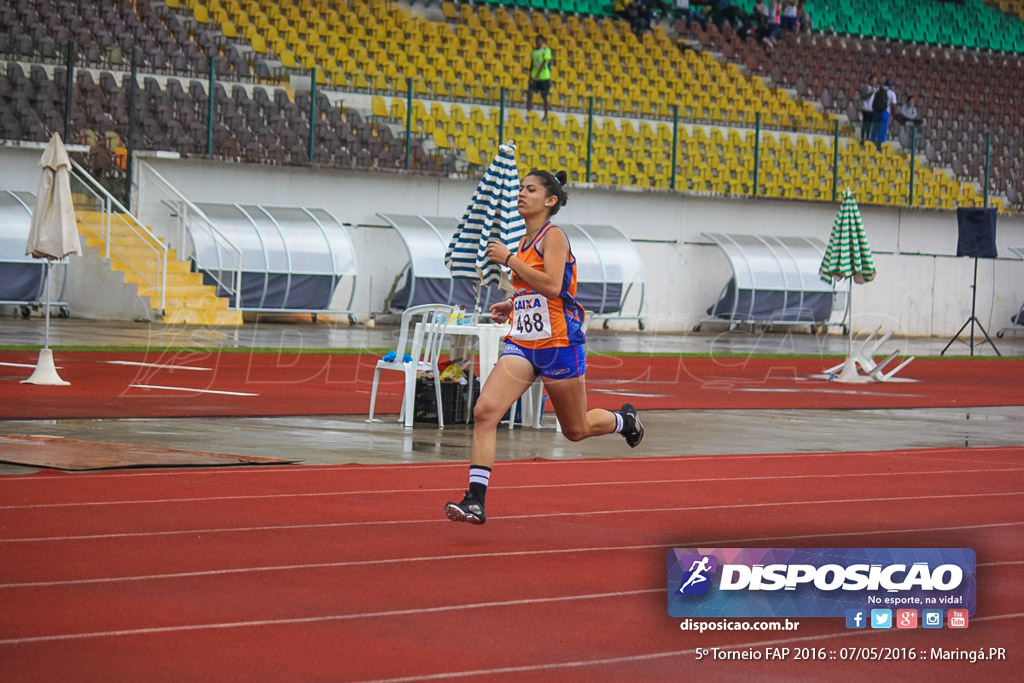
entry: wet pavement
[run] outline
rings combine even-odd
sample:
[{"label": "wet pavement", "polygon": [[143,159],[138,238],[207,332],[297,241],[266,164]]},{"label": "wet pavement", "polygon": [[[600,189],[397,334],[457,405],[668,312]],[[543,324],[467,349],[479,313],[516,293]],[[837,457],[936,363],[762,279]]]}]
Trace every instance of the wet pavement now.
[{"label": "wet pavement", "polygon": [[[560,458],[777,453],[829,451],[866,451],[934,447],[971,447],[1021,445],[1024,441],[1024,406],[945,409],[857,410],[726,410],[644,411],[645,440],[637,450],[630,450],[615,434],[574,444],[556,432],[553,416],[546,416],[544,429],[499,429],[497,458]],[[300,457],[305,464],[455,462],[467,461],[471,426],[457,425],[440,430],[428,424],[407,429],[389,420],[368,424],[362,416],[331,417],[127,419],[84,420],[0,421],[0,434],[43,435],[94,441],[266,457]],[[392,346],[397,329],[383,324],[372,328],[340,322],[258,322],[231,329],[192,328],[146,323],[122,323],[56,319],[51,321],[51,346],[111,346],[145,348],[176,346],[277,349],[314,348],[382,349]],[[589,336],[589,352],[803,355],[837,356],[846,353],[848,339],[838,334],[816,336],[803,331],[705,331],[698,334],[657,334],[650,332],[593,330]],[[42,346],[42,319],[0,318],[0,346]],[[884,350],[900,348],[901,354],[938,355],[948,339],[892,338]],[[1024,335],[994,340],[1004,356],[1024,356]],[[28,467],[0,464],[0,474],[18,474],[36,471]],[[955,342],[948,353],[966,356],[970,350],[968,344]],[[975,355],[994,356],[991,345],[980,346],[976,337]]]},{"label": "wet pavement", "polygon": [[[51,346],[74,346],[195,347],[286,349],[342,348],[351,349],[384,349],[392,347],[397,336],[396,325],[381,323],[371,328],[360,322],[352,326],[346,319],[310,321],[309,316],[296,316],[293,321],[272,318],[249,322],[239,327],[176,326],[159,323],[100,321],[51,318],[50,340]],[[777,330],[754,329],[744,326],[731,330],[725,325],[704,325],[699,333],[657,332],[656,321],[649,321],[643,333],[634,328],[602,330],[599,325],[588,331],[588,352],[801,355],[846,355],[849,340],[835,329],[829,334],[810,334],[807,327],[781,328]],[[7,315],[0,318],[0,346],[43,346],[44,324],[41,318],[24,319]],[[894,334],[883,347],[887,351],[899,349],[902,355],[939,355],[950,340],[946,338],[908,337]],[[996,330],[989,330],[996,348],[1005,356],[1024,356],[1024,335],[1012,329],[1002,338],[996,337]],[[949,347],[948,355],[969,355],[971,350],[969,328]],[[975,327],[974,355],[996,356],[992,345],[985,343],[981,330]],[[855,348],[863,338],[862,334],[854,342]],[[618,322],[615,328],[631,324]]]}]

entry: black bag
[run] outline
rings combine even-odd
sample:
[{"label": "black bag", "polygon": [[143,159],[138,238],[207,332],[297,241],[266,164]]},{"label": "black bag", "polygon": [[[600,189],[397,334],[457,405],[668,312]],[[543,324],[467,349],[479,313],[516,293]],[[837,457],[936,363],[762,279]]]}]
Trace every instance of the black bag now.
[{"label": "black bag", "polygon": [[872,108],[873,112],[878,113],[885,112],[888,108],[889,102],[888,89],[884,87],[880,87],[874,95],[872,102]]},{"label": "black bag", "polygon": [[[461,385],[455,382],[441,382],[441,394],[443,417],[446,425],[473,423],[472,411],[480,392],[479,378],[474,377],[473,396],[473,403],[469,402],[469,384]],[[417,379],[415,389],[415,398],[414,423],[425,422],[437,423],[437,412],[436,397],[433,379],[424,377]]]}]

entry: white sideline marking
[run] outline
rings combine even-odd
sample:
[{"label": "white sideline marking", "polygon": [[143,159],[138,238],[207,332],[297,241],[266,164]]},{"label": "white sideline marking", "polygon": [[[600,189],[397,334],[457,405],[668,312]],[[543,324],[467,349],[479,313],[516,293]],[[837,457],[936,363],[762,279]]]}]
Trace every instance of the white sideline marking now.
[{"label": "white sideline marking", "polygon": [[792,388],[748,388],[736,387],[731,390],[743,392],[756,393],[813,393],[835,395],[858,395],[876,397],[918,397],[923,394],[886,392],[885,394],[880,394],[876,392],[852,390],[847,389],[815,388],[802,387]]},{"label": "white sideline marking", "polygon": [[117,360],[102,360],[101,363],[131,366],[145,367],[177,370],[198,371],[211,371],[213,368],[204,367],[154,363]]},{"label": "white sideline marking", "polygon": [[[518,557],[544,555],[559,555],[592,552],[612,552],[671,548],[682,546],[683,542],[670,544],[654,544],[623,546],[607,546],[458,554],[434,556],[409,557],[256,567],[248,567],[159,574],[14,583],[0,584],[0,589],[112,583],[120,582],[185,578],[264,572],[390,565],[423,562],[475,559],[494,557]],[[799,540],[817,538],[849,537],[941,531],[985,529],[1024,525],[1024,521],[974,525],[928,528],[822,533],[782,536],[698,541],[689,541],[684,544],[690,547],[725,547],[729,544],[745,542],[761,542],[775,540]],[[452,523],[442,519],[437,522]]]},{"label": "white sideline marking", "polygon": [[[403,683],[416,681],[439,680],[513,673],[521,673],[545,670],[585,667],[645,661],[695,654],[696,648],[691,649],[634,655],[627,655],[619,657],[506,667],[383,679],[365,680],[361,683]],[[787,638],[737,644],[716,648],[725,651],[730,651],[798,643],[837,639],[860,635],[880,635],[888,632],[878,629],[852,630],[831,634]],[[1024,617],[1024,612],[971,618],[971,623]],[[741,677],[734,674],[735,679]]]},{"label": "white sideline marking", "polygon": [[514,606],[621,597],[659,592],[664,592],[666,588],[657,588],[542,598],[527,598],[511,600],[449,605],[436,607],[305,617],[199,624],[66,634],[5,639],[0,639],[0,645],[8,645],[78,639],[215,629],[297,624],[372,618],[419,615],[462,610]]},{"label": "white sideline marking", "polygon": [[213,390],[166,386],[137,384],[133,384],[129,387],[138,388],[160,390],[179,391],[193,393],[202,393],[237,396],[258,396],[259,394],[253,393],[237,392]]},{"label": "white sideline marking", "polygon": [[[1023,472],[1024,467],[1007,468],[987,468],[971,470],[955,470],[830,474],[784,475],[766,476],[640,480],[633,480],[513,485],[502,487],[503,490],[605,486],[654,485],[689,483],[716,483],[725,482],[855,478],[960,474]],[[430,493],[452,491],[451,487],[444,488],[376,489],[285,494],[266,494],[243,496],[219,496],[169,499],[144,499],[113,501],[97,501],[0,506],[0,510],[104,506],[116,505],[182,503],[237,500],[328,497],[381,494]]]},{"label": "white sideline marking", "polygon": [[[22,363],[4,362],[0,362],[0,366],[14,367],[23,368],[32,368],[36,367],[36,363],[28,364]],[[56,366],[56,369],[63,369],[63,366]]]},{"label": "white sideline marking", "polygon": [[[856,454],[864,457],[933,460],[941,462],[969,462],[973,464],[1011,464],[1004,461],[990,461],[971,458],[927,457],[927,454],[943,455],[961,451],[980,453],[990,450],[1024,449],[1011,446],[988,446],[966,449],[959,446],[871,451],[846,451],[824,452],[653,456],[646,458],[585,458],[564,460],[548,459],[539,461],[529,460],[514,460],[500,461],[502,469],[511,466],[549,467],[555,465],[593,466],[607,464],[636,464],[640,461],[663,463],[716,461],[757,459],[758,461],[783,459],[848,457]],[[257,468],[192,468],[188,470],[123,472],[77,473],[73,475],[73,481],[99,477],[107,478],[218,475],[288,474],[299,473],[332,472],[354,474],[384,470],[439,469],[466,468],[465,462],[453,463],[404,463],[367,465],[351,468],[344,465],[300,465],[268,466]],[[0,477],[0,486],[16,483],[70,483],[72,479],[47,476],[26,475],[17,477]]]}]

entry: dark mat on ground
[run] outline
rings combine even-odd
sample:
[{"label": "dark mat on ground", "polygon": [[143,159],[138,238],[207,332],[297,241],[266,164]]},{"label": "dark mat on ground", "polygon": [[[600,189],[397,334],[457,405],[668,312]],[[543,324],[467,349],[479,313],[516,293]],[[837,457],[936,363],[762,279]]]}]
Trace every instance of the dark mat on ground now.
[{"label": "dark mat on ground", "polygon": [[282,464],[297,462],[297,460],[180,450],[164,447],[95,442],[44,436],[0,435],[0,462],[73,471],[146,467],[177,467]]}]

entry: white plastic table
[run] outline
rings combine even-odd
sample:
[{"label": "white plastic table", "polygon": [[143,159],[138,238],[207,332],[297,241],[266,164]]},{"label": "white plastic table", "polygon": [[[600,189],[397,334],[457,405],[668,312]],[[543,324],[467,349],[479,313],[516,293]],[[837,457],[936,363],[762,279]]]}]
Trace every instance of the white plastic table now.
[{"label": "white plastic table", "polygon": [[[509,324],[475,323],[462,325],[449,324],[444,327],[444,334],[456,336],[468,336],[476,338],[479,352],[480,382],[482,387],[496,364],[504,337],[510,332]],[[522,424],[540,428],[543,386],[539,377],[534,384],[522,397],[521,410]],[[417,323],[416,334],[422,334],[421,323]],[[514,421],[510,421],[510,429]]]}]

